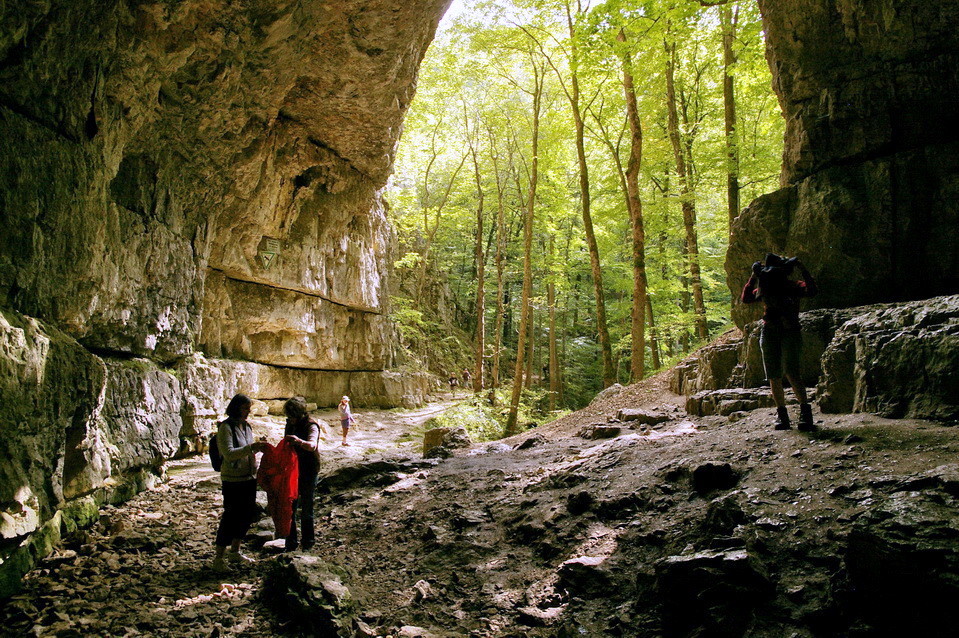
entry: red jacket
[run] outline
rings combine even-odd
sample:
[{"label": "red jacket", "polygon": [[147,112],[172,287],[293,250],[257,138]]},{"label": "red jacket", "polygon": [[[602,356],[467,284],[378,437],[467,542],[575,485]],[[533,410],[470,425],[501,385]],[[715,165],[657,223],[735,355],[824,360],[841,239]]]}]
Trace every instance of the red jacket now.
[{"label": "red jacket", "polygon": [[274,521],[277,538],[284,538],[289,535],[292,519],[292,503],[298,496],[298,458],[292,443],[284,439],[276,446],[268,445],[261,459],[257,479],[259,486],[266,491],[268,499],[268,510]]}]

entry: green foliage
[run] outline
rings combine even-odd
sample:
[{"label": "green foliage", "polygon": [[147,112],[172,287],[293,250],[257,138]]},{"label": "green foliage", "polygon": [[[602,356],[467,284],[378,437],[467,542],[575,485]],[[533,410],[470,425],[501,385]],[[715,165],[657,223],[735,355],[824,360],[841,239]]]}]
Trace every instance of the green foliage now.
[{"label": "green foliage", "polygon": [[438,416],[430,419],[426,422],[427,429],[438,427],[456,428],[461,426],[465,428],[473,441],[478,442],[494,440],[503,437],[503,424],[497,419],[498,413],[485,401],[478,397],[474,397],[457,405]]},{"label": "green foliage", "polygon": [[[478,268],[485,268],[487,354],[496,340],[496,233],[504,234],[503,285],[511,302],[505,309],[503,377],[515,360],[522,270],[522,213],[526,209],[531,165],[533,64],[546,69],[538,152],[539,182],[535,206],[533,269],[534,376],[541,377],[549,331],[545,286],[554,284],[557,298],[556,329],[563,383],[563,407],[582,407],[601,389],[601,370],[589,255],[585,244],[573,121],[567,99],[573,67],[577,72],[585,118],[591,209],[604,280],[608,324],[621,382],[628,382],[632,280],[631,232],[620,172],[628,160],[630,148],[622,81],[623,55],[631,60],[644,141],[639,183],[646,238],[646,271],[661,359],[672,362],[697,346],[679,185],[672,145],[667,135],[665,42],[676,42],[675,77],[681,136],[697,211],[698,244],[708,331],[715,336],[729,321],[730,295],[723,267],[729,234],[725,178],[730,167],[724,123],[722,42],[718,9],[693,0],[611,0],[584,4],[562,0],[470,1],[456,22],[442,28],[424,60],[388,192],[390,214],[401,248],[395,266],[400,284],[393,311],[410,362],[439,371],[472,368],[469,341],[476,322],[475,301]],[[760,14],[754,2],[731,0],[736,26],[734,80],[736,85],[738,172],[743,205],[778,186],[784,124],[765,61]],[[540,422],[547,399],[545,379],[538,379],[520,422]],[[483,190],[484,262],[477,264],[474,255],[479,190]],[[647,330],[646,372],[652,373],[651,331]],[[568,55],[574,38],[580,55],[575,61]],[[500,201],[503,207],[503,229],[496,228]],[[565,18],[568,5],[573,22],[571,35]]]},{"label": "green foliage", "polygon": [[417,308],[411,299],[395,295],[391,300],[391,310],[390,317],[397,329],[401,351],[400,360],[403,367],[416,370],[429,370],[442,376],[449,371],[461,370],[469,359],[468,339],[466,335],[451,333],[451,328],[438,321],[434,315],[427,314]]}]

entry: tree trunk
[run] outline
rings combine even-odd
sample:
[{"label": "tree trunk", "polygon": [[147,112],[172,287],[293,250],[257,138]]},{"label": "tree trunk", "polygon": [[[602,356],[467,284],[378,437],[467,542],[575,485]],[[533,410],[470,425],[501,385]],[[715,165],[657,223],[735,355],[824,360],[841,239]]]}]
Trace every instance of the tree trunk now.
[{"label": "tree trunk", "polygon": [[[645,311],[647,303],[647,279],[645,261],[645,233],[638,179],[642,161],[643,133],[635,92],[631,57],[627,50],[623,55],[623,85],[626,102],[627,118],[630,130],[630,154],[625,174],[627,190],[627,205],[631,222],[632,237],[633,291],[631,324],[632,346],[630,377],[633,382],[641,381],[644,375],[645,351]],[[621,29],[617,38],[622,42],[626,43],[625,32]]]},{"label": "tree trunk", "polygon": [[528,330],[530,301],[532,289],[532,264],[531,259],[533,227],[538,171],[539,120],[543,87],[543,73],[534,63],[533,119],[530,181],[526,213],[524,221],[524,271],[519,334],[511,400],[505,431],[506,437],[517,433],[518,407],[523,385],[523,369],[526,334]]},{"label": "tree trunk", "polygon": [[651,353],[653,369],[659,370],[661,366],[659,342],[654,320],[653,308],[651,298],[647,295],[647,309],[649,328],[649,333],[650,337],[649,344]]},{"label": "tree trunk", "polygon": [[616,381],[611,344],[607,325],[605,299],[600,257],[591,216],[589,179],[584,140],[585,128],[580,105],[580,96],[578,74],[578,48],[576,44],[575,31],[569,7],[567,3],[567,21],[570,38],[570,91],[568,95],[575,126],[575,138],[578,162],[582,213],[587,246],[589,252],[596,307],[597,325],[603,364],[603,387],[608,387]]},{"label": "tree trunk", "polygon": [[666,76],[668,119],[667,123],[669,136],[673,149],[680,186],[684,226],[686,235],[686,252],[690,282],[694,299],[695,323],[697,334],[700,340],[705,341],[707,337],[706,316],[702,289],[696,220],[695,196],[690,186],[685,157],[685,153],[680,136],[675,87],[675,65],[676,57],[675,42],[666,41]]},{"label": "tree trunk", "polygon": [[733,46],[738,18],[738,7],[735,17],[729,4],[719,6],[722,37],[724,68],[723,85],[724,113],[727,157],[727,199],[730,232],[733,222],[740,212],[739,171],[739,158],[734,77],[732,71],[737,61]]},{"label": "tree trunk", "polygon": [[475,358],[473,380],[473,392],[481,392],[483,388],[484,376],[483,366],[485,347],[485,277],[483,235],[484,209],[484,192],[482,186],[482,181],[476,149],[473,149],[473,156],[474,170],[477,192],[477,220],[475,254],[477,274]]},{"label": "tree trunk", "polygon": [[525,357],[524,389],[529,390],[533,385],[533,366],[535,350],[535,324],[536,316],[535,309],[530,301],[527,341],[527,349]]},{"label": "tree trunk", "polygon": [[556,411],[557,400],[559,393],[559,369],[557,341],[556,304],[555,283],[554,279],[553,264],[555,257],[555,239],[551,233],[549,240],[548,256],[549,260],[549,275],[547,285],[547,298],[549,327],[548,346],[549,411]]},{"label": "tree trunk", "polygon": [[497,191],[497,211],[495,265],[496,269],[497,297],[495,332],[495,342],[493,353],[491,388],[495,389],[500,386],[500,370],[504,313],[504,257],[506,236],[505,223],[504,189],[498,167],[497,150],[494,143],[492,131],[489,130],[491,152]]}]

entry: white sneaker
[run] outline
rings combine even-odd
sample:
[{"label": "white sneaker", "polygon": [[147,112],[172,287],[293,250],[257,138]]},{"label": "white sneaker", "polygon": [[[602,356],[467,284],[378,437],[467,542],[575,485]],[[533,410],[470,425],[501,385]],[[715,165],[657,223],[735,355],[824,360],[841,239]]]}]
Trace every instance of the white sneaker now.
[{"label": "white sneaker", "polygon": [[223,556],[214,558],[212,563],[211,568],[214,572],[221,573],[229,572],[229,568],[224,560]]},{"label": "white sneaker", "polygon": [[232,564],[246,565],[253,564],[256,562],[253,558],[247,556],[239,552],[227,552],[226,555],[228,561]]}]

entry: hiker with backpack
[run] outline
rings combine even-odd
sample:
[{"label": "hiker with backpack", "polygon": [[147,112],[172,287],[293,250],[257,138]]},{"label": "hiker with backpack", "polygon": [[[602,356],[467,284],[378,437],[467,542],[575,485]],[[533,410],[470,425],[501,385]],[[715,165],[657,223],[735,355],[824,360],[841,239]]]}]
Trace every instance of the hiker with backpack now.
[{"label": "hiker with backpack", "polygon": [[254,563],[253,559],[239,552],[240,544],[254,520],[256,511],[256,480],[257,462],[255,454],[263,452],[268,444],[264,441],[254,441],[252,429],[247,420],[252,407],[252,401],[244,395],[238,394],[231,399],[226,409],[227,419],[219,423],[214,446],[211,440],[211,456],[215,470],[218,458],[224,509],[215,537],[215,556],[212,566],[213,571],[222,572],[228,571],[227,562],[240,565]]},{"label": "hiker with backpack", "polygon": [[297,456],[298,476],[298,497],[293,501],[291,533],[285,539],[285,550],[292,551],[298,548],[296,512],[300,511],[302,547],[305,551],[311,549],[315,542],[314,519],[314,495],[320,463],[318,446],[319,438],[319,424],[309,416],[305,399],[297,396],[288,400],[283,407],[286,415],[285,439],[293,445]]},{"label": "hiker with backpack", "polygon": [[[811,431],[815,429],[812,412],[800,374],[800,361],[802,345],[799,316],[800,300],[804,297],[813,297],[818,291],[814,279],[801,261],[796,257],[788,259],[769,252],[763,262],[754,262],[752,272],[742,292],[741,301],[748,304],[761,300],[764,304],[763,322],[760,335],[760,343],[764,368],[777,410],[776,430],[790,430],[790,422],[783,389],[783,375],[787,378],[797,397],[800,407],[798,430]],[[800,275],[799,280],[789,279],[797,269]]]}]

